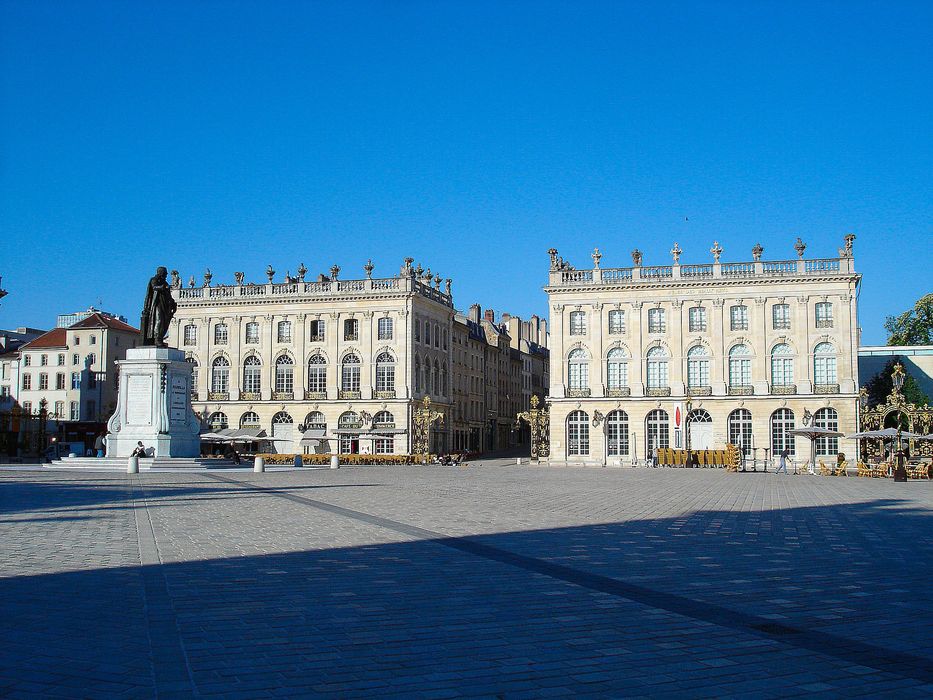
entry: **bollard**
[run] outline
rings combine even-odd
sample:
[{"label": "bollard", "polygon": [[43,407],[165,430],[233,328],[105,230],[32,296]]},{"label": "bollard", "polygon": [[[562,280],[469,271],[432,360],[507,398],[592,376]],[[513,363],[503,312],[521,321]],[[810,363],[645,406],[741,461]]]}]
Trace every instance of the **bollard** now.
[{"label": "bollard", "polygon": [[265,464],[264,459],[260,456],[256,456],[254,460],[254,472],[260,473],[265,471]]},{"label": "bollard", "polygon": [[303,465],[303,463],[301,455],[296,454],[294,458],[293,465],[295,469],[301,468]]},{"label": "bollard", "polygon": [[517,466],[521,466],[522,464],[522,458],[520,457],[518,457],[516,461]]},{"label": "bollard", "polygon": [[127,474],[135,474],[139,473],[139,457],[134,455],[133,455],[128,458],[127,465]]},{"label": "bollard", "polygon": [[333,469],[338,469],[339,467],[339,457],[336,455],[332,455],[330,459],[330,468]]}]

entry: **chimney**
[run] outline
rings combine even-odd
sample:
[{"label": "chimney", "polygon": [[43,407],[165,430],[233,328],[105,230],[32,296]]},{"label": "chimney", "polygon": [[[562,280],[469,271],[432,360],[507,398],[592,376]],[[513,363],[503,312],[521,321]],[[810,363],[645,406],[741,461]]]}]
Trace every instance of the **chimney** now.
[{"label": "chimney", "polygon": [[484,317],[488,322],[493,323],[495,322],[495,313],[493,309],[486,309],[485,312]]},{"label": "chimney", "polygon": [[475,323],[479,323],[481,315],[481,308],[479,304],[473,304],[470,308],[468,318]]}]

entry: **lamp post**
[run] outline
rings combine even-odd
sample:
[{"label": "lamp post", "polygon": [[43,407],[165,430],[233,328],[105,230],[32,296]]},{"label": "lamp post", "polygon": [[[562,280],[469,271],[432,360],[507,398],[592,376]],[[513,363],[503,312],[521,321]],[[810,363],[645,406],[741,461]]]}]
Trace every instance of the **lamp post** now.
[{"label": "lamp post", "polygon": [[[894,481],[907,481],[907,476],[904,464],[904,456],[902,448],[902,426],[901,415],[903,414],[897,413],[896,453],[894,471]],[[901,364],[897,363],[892,372],[892,382],[895,394],[901,395],[901,391],[905,381],[905,373]]]},{"label": "lamp post", "polygon": [[442,426],[444,421],[444,414],[439,411],[435,411],[431,409],[431,400],[429,396],[425,396],[421,404],[413,413],[413,421],[414,425],[412,445],[413,444],[412,454],[421,456],[423,464],[426,461],[429,450],[429,431],[432,424],[438,420]]},{"label": "lamp post", "polygon": [[688,393],[685,404],[686,413],[684,426],[685,430],[685,443],[686,453],[685,468],[693,468],[690,435],[690,416],[692,409],[692,398]]},{"label": "lamp post", "polygon": [[[865,429],[862,424],[862,417],[868,406],[868,393],[866,387],[861,387],[859,391],[857,425],[858,430],[862,431]],[[857,440],[857,461],[865,460],[862,440]]]}]

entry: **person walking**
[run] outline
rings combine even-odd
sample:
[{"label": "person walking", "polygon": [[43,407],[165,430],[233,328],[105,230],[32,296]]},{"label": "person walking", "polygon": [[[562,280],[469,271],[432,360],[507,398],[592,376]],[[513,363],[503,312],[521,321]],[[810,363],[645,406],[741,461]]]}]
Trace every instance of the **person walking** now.
[{"label": "person walking", "polygon": [[95,440],[94,447],[96,451],[96,458],[104,458],[105,442],[105,435],[106,434],[102,433],[97,436]]},{"label": "person walking", "polygon": [[789,447],[785,446],[783,450],[780,452],[779,459],[779,466],[775,473],[783,472],[784,474],[788,474],[787,469],[787,460],[789,456]]}]

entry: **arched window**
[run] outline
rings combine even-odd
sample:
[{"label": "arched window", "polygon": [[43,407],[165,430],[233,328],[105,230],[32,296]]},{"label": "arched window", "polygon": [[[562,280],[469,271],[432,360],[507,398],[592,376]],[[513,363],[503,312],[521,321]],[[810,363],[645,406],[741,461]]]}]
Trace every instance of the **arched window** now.
[{"label": "arched window", "polygon": [[655,453],[658,448],[668,448],[670,443],[669,436],[669,420],[668,413],[661,409],[654,409],[646,416],[646,454],[648,449]]},{"label": "arched window", "polygon": [[254,355],[247,358],[244,363],[243,374],[243,392],[257,393],[261,391],[261,359]]},{"label": "arched window", "polygon": [[751,351],[747,345],[742,344],[738,344],[729,349],[729,387],[746,387],[751,385]]},{"label": "arched window", "polygon": [[217,323],[214,327],[214,343],[226,345],[228,341],[228,326],[224,323]]},{"label": "arched window", "polygon": [[385,409],[375,414],[372,421],[373,427],[394,427],[395,421],[393,414]]},{"label": "arched window", "polygon": [[260,423],[260,419],[258,414],[252,411],[247,411],[241,416],[240,423],[240,428],[251,427],[258,427]]},{"label": "arched window", "polygon": [[326,393],[327,375],[326,359],[321,355],[314,355],[308,359],[308,384],[307,388],[309,392],[318,393]]},{"label": "arched window", "polygon": [[414,391],[417,393],[422,393],[423,382],[422,373],[422,365],[419,357],[416,356],[414,364]]},{"label": "arched window", "polygon": [[709,368],[710,364],[708,350],[702,345],[696,345],[688,350],[687,357],[687,369],[688,387],[709,387]]},{"label": "arched window", "polygon": [[571,351],[568,355],[568,385],[571,390],[578,390],[588,388],[588,360],[586,352],[578,348]]},{"label": "arched window", "polygon": [[742,408],[734,410],[728,415],[727,425],[729,438],[729,442],[737,446],[742,450],[744,454],[750,454],[752,446],[752,413],[747,409]]},{"label": "arched window", "polygon": [[379,340],[391,340],[393,336],[393,320],[388,317],[383,317],[378,319],[377,324],[377,336]]},{"label": "arched window", "polygon": [[664,348],[656,345],[647,352],[647,384],[648,388],[660,388],[669,386],[668,361],[667,353]]},{"label": "arched window", "polygon": [[216,412],[211,414],[208,421],[210,429],[215,432],[221,430],[228,429],[228,419],[225,413],[221,412]]},{"label": "arched window", "polygon": [[437,368],[436,363],[431,365],[429,361],[428,391],[431,394],[436,394],[436,374]]},{"label": "arched window", "polygon": [[434,330],[434,344],[435,348],[440,347],[440,332],[439,325],[435,323]]},{"label": "arched window", "polygon": [[315,429],[319,430],[326,429],[326,420],[324,414],[319,411],[312,411],[307,414],[304,421],[305,426],[307,430]]},{"label": "arched window", "polygon": [[291,357],[287,355],[281,355],[276,359],[275,370],[275,392],[293,393],[294,387],[293,379],[294,375],[294,363]]},{"label": "arched window", "polygon": [[[195,357],[187,357],[186,361],[191,367],[192,376],[191,385],[191,390],[196,393],[197,389],[198,381],[198,375],[199,363]],[[229,368],[228,371],[229,374]]]},{"label": "arched window", "polygon": [[430,341],[431,327],[430,322],[426,320],[424,323],[424,342],[426,345],[430,345]]},{"label": "arched window", "polygon": [[712,419],[709,413],[704,409],[693,409],[686,415],[686,421],[690,423],[711,423]]},{"label": "arched window", "polygon": [[621,456],[629,454],[629,434],[628,417],[626,412],[621,410],[614,410],[607,415],[605,420],[607,440],[607,456]]},{"label": "arched window", "polygon": [[342,365],[341,388],[344,391],[352,391],[356,392],[360,391],[360,383],[361,361],[359,357],[353,353],[351,353],[344,357]]},{"label": "arched window", "polygon": [[618,347],[610,350],[607,355],[607,389],[612,390],[621,389],[628,386],[628,353],[622,348]]},{"label": "arched window", "polygon": [[577,410],[570,413],[567,419],[567,434],[568,456],[576,456],[589,455],[589,426],[588,415],[583,411]]},{"label": "arched window", "polygon": [[272,422],[273,426],[278,425],[282,425],[293,424],[293,420],[291,416],[285,411],[280,411],[273,416]]},{"label": "arched window", "polygon": [[219,356],[213,360],[211,371],[211,392],[218,393],[227,393],[229,390],[229,371],[230,363],[225,357]]},{"label": "arched window", "polygon": [[[395,390],[395,358],[388,352],[381,352],[376,359],[376,392],[389,392]],[[389,319],[379,319],[382,320],[391,320]]]},{"label": "arched window", "polygon": [[[830,430],[838,431],[838,412],[833,408],[821,408],[815,412],[813,419],[813,426]],[[828,456],[830,455],[835,456],[839,451],[839,442],[838,437],[822,437],[817,439],[815,447],[817,455]]]},{"label": "arched window", "polygon": [[836,359],[835,349],[832,344],[825,342],[817,345],[814,349],[814,384],[824,386],[837,384]]},{"label": "arched window", "polygon": [[794,436],[790,435],[789,431],[795,429],[795,421],[793,412],[790,409],[782,408],[775,411],[771,417],[771,436],[772,454],[778,457],[785,448],[789,449],[789,453],[791,456],[795,455],[795,443]]},{"label": "arched window", "polygon": [[439,373],[439,391],[441,396],[448,396],[447,387],[447,377],[446,370],[442,367]]},{"label": "arched window", "polygon": [[771,380],[773,386],[790,386],[794,384],[794,362],[793,351],[790,345],[783,343],[774,346],[771,352]]},{"label": "arched window", "polygon": [[338,417],[338,428],[353,429],[362,427],[362,421],[359,415],[353,411],[346,411]]}]

